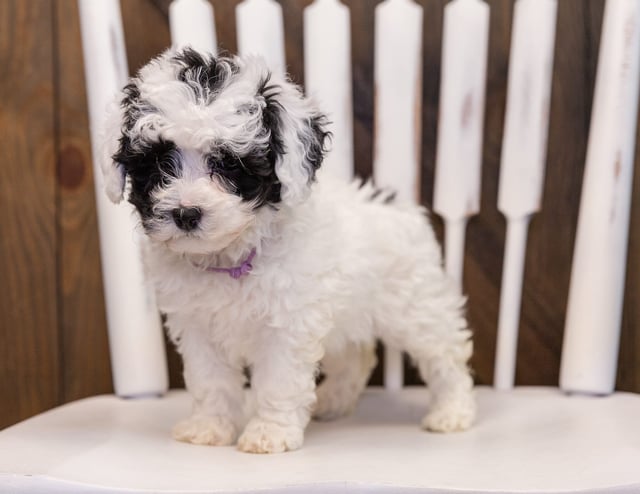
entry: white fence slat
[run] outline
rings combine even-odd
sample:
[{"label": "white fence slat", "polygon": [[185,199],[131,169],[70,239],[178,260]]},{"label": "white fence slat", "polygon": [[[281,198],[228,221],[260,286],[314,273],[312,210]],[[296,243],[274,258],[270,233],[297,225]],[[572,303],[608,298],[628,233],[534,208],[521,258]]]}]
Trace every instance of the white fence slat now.
[{"label": "white fence slat", "polygon": [[331,122],[332,140],[331,150],[325,159],[321,169],[345,180],[351,180],[354,172],[353,127],[350,18],[349,9],[337,0],[316,0],[304,10],[304,39],[305,81],[306,93],[316,101],[320,109],[327,114]]},{"label": "white fence slat", "polygon": [[445,219],[445,259],[447,272],[462,287],[465,230],[467,218],[479,212],[486,75],[489,23],[489,7],[483,0],[454,0],[445,7],[442,56],[442,74],[440,86],[440,104],[434,197],[434,210]]},{"label": "white fence slat", "polygon": [[210,3],[205,0],[173,0],[170,5],[169,14],[170,26],[172,45],[175,48],[183,47],[188,45],[198,50],[210,52],[217,57],[217,43],[214,20],[214,12]]},{"label": "white fence slat", "polygon": [[608,0],[605,7],[592,116],[571,277],[559,386],[566,391],[599,394],[607,394],[613,391],[615,384],[625,282],[629,221],[640,79],[640,0]]},{"label": "white fence slat", "polygon": [[[400,200],[414,201],[418,198],[420,158],[422,90],[422,33],[423,9],[411,0],[385,0],[375,8],[375,24],[374,77],[376,92],[375,115],[374,176],[376,184],[396,190]],[[402,358],[395,349],[387,348],[384,373],[385,386],[390,389],[398,389],[403,385]]]},{"label": "white fence slat", "polygon": [[502,280],[494,381],[494,386],[499,389],[509,389],[513,387],[521,300],[524,259],[526,244],[528,220],[540,208],[546,153],[557,5],[557,0],[517,0],[515,5],[508,82],[507,103],[500,175],[498,206],[507,219],[507,239]]},{"label": "white fence slat", "polygon": [[236,6],[237,39],[238,45],[238,53],[243,56],[250,55],[259,55],[264,57],[270,69],[283,76],[286,71],[284,43],[284,34],[282,8],[275,0],[244,0]]},{"label": "white fence slat", "polygon": [[98,139],[108,104],[126,81],[128,72],[119,4],[118,0],[78,0],[79,7],[93,154],[94,175],[105,299],[114,386],[117,395],[130,397],[165,393],[168,387],[167,369],[163,335],[153,290],[145,280],[140,254],[140,234],[137,230],[137,221],[130,205],[124,202],[116,206],[109,202],[105,193],[100,163]]},{"label": "white fence slat", "polygon": [[422,74],[422,27],[423,9],[411,0],[386,0],[375,8],[375,46],[374,77],[376,94],[375,111],[374,176],[377,185],[394,188],[401,199],[415,201],[418,196],[421,134]]},{"label": "white fence slat", "polygon": [[499,210],[509,218],[533,214],[540,209],[546,152],[549,105],[553,64],[557,0],[517,0],[515,5],[507,98],[498,203]]}]

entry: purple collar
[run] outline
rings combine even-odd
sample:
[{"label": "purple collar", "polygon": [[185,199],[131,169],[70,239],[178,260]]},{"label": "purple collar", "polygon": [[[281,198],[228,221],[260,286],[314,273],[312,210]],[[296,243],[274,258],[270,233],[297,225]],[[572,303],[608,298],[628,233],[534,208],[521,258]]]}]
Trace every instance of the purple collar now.
[{"label": "purple collar", "polygon": [[256,254],[256,248],[253,248],[250,253],[248,257],[238,266],[228,268],[214,267],[207,267],[205,270],[209,272],[226,273],[234,279],[238,279],[247,274],[254,268],[251,263],[254,258]]}]

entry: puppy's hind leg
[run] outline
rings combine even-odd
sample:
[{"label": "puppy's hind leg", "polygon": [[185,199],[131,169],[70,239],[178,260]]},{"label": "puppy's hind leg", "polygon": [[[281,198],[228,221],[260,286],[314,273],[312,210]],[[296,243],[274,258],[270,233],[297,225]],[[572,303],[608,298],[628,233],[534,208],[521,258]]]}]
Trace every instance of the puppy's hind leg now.
[{"label": "puppy's hind leg", "polygon": [[473,381],[467,363],[472,351],[472,343],[469,338],[469,332],[465,331],[454,335],[458,337],[445,342],[432,342],[428,348],[410,350],[410,353],[417,362],[422,377],[427,383],[431,398],[429,411],[422,420],[422,426],[426,429],[438,432],[450,432],[464,430],[470,427],[475,419],[476,411],[476,404],[473,392]]},{"label": "puppy's hind leg", "polygon": [[371,342],[350,342],[339,351],[327,352],[321,362],[321,368],[325,378],[316,390],[317,400],[313,415],[314,420],[332,420],[351,413],[355,407],[359,396],[367,384],[370,374],[377,362],[375,351],[375,344]]}]

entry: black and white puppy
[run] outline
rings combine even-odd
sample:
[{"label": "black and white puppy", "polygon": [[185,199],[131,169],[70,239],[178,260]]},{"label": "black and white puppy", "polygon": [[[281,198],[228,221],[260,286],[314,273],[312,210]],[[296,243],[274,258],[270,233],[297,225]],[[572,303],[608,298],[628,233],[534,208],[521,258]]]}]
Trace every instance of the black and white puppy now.
[{"label": "black and white puppy", "polygon": [[[440,250],[422,207],[394,202],[367,183],[342,183],[325,176],[314,180],[327,146],[327,120],[292,83],[270,72],[260,58],[217,58],[189,49],[168,52],[151,61],[128,83],[109,112],[104,139],[103,166],[107,193],[114,202],[122,200],[128,176],[128,200],[137,208],[147,239],[145,262],[171,335],[183,357],[185,381],[194,401],[193,415],[175,426],[174,438],[198,444],[228,445],[236,442],[242,451],[267,453],[298,449],[311,414],[326,420],[351,412],[375,362],[374,347],[376,338],[408,351],[417,364],[432,393],[431,407],[422,422],[425,428],[442,432],[465,429],[473,422],[476,410],[467,362],[473,350],[460,295],[443,271]],[[245,420],[245,367],[250,367],[255,410]],[[320,363],[326,378],[316,391],[315,378]]]}]

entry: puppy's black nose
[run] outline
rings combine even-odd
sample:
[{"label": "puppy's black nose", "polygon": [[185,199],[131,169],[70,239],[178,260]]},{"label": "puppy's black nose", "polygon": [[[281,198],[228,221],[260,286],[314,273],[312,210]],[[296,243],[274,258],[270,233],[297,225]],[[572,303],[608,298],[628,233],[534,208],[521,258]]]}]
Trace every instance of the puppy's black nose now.
[{"label": "puppy's black nose", "polygon": [[172,216],[177,226],[184,231],[191,231],[198,227],[202,214],[201,210],[196,207],[181,207],[172,210]]}]

